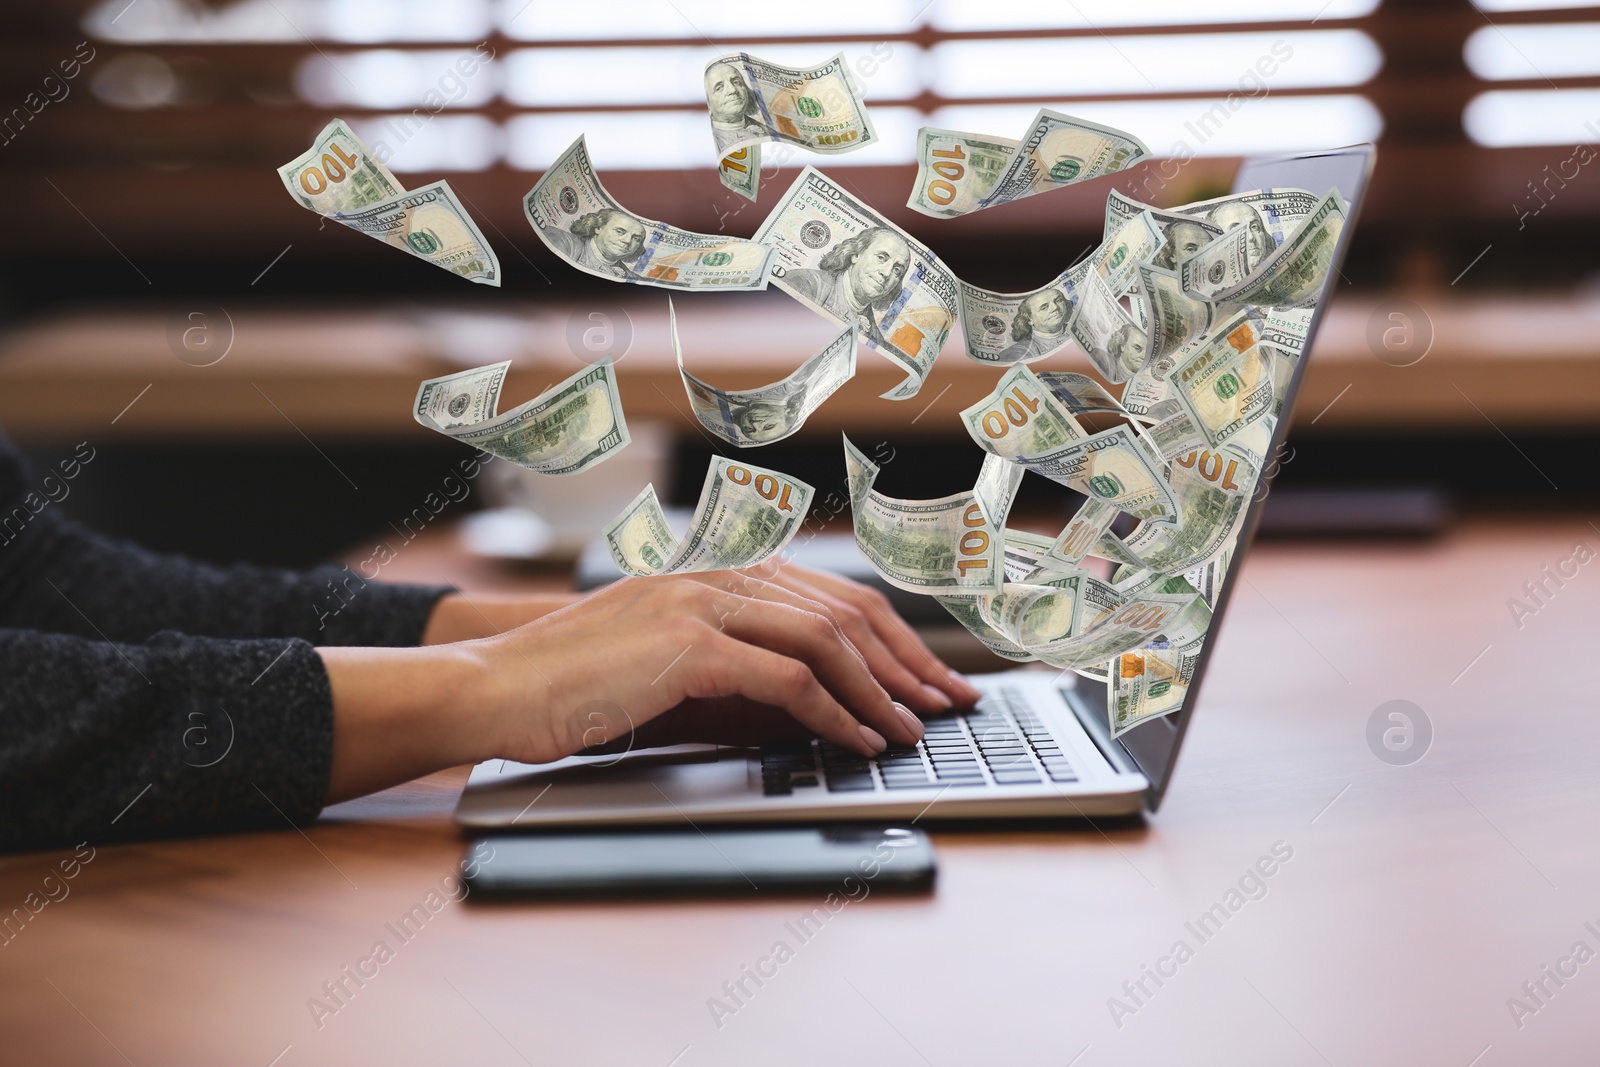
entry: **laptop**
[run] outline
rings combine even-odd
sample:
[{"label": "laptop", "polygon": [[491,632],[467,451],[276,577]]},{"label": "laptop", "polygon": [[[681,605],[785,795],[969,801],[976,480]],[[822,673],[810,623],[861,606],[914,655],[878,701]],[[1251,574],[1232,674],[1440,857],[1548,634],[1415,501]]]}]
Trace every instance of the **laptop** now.
[{"label": "laptop", "polygon": [[[752,823],[1002,819],[1127,815],[1156,811],[1168,786],[1233,591],[1232,573],[1241,566],[1268,494],[1253,494],[1213,611],[1211,632],[1201,651],[1183,707],[1112,738],[1108,727],[1105,684],[1064,671],[1023,669],[971,677],[984,696],[974,709],[928,720],[922,742],[867,758],[820,741],[784,741],[756,749],[694,745],[636,751],[625,755],[575,756],[535,767],[497,759],[474,768],[454,815],[467,828],[534,829],[693,823]],[[1271,456],[1281,443],[1320,324],[1327,291],[1336,281],[1376,156],[1374,146],[1366,144],[1326,152],[1247,160],[1236,176],[1234,190],[1294,186],[1320,195],[1332,187],[1347,201],[1347,216],[1271,442]],[[1271,465],[1261,476],[1264,487],[1273,476]]]}]

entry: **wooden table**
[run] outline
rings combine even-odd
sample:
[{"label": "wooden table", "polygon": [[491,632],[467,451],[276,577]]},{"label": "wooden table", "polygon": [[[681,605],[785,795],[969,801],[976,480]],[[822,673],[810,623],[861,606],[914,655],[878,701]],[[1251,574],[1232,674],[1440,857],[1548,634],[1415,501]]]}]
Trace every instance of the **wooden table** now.
[{"label": "wooden table", "polygon": [[[334,808],[311,830],[104,848],[0,954],[0,1060],[30,1064],[675,1064],[1104,1064],[1444,1065],[1593,1062],[1600,961],[1587,961],[1559,988],[1543,975],[1582,941],[1599,950],[1600,856],[1599,720],[1593,700],[1593,621],[1600,606],[1600,563],[1586,563],[1517,628],[1506,601],[1582,542],[1600,548],[1600,529],[1576,519],[1522,524],[1472,524],[1433,545],[1268,545],[1250,560],[1168,802],[1145,826],[937,833],[941,870],[934,895],[906,900],[875,894],[843,908],[802,944],[789,929],[813,900],[498,906],[448,902],[319,1028],[307,1003],[392,933],[386,928],[459,868],[465,845],[448,820],[464,769]],[[1395,698],[1417,703],[1436,733],[1422,761],[1395,767],[1376,759],[1364,736],[1373,709]],[[1274,848],[1293,854],[1203,942],[1190,928]],[[707,1002],[785,940],[794,954],[718,1026]],[[0,859],[0,907],[19,905],[63,853]],[[1541,979],[1552,994],[1540,1007],[1521,987]],[[1181,939],[1193,953],[1181,963],[1161,962]],[[1538,1008],[1513,1020],[1508,997]],[[1146,965],[1170,972],[1158,988]],[[1144,980],[1137,1002],[1123,986]]]}]

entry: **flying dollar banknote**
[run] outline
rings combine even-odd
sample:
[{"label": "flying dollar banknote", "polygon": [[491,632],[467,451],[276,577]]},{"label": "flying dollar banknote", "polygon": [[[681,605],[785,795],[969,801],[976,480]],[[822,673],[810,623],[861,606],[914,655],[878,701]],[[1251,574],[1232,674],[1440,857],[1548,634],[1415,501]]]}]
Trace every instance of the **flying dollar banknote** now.
[{"label": "flying dollar banknote", "polygon": [[[1147,146],[1130,133],[1043,108],[1034,117],[1025,135],[1018,141],[926,127],[918,135],[918,173],[907,206],[932,217],[954,217],[1122,170],[1151,155]],[[1000,153],[1005,153],[1004,167],[998,167]]]},{"label": "flying dollar banknote", "polygon": [[1154,457],[1133,428],[1125,424],[1062,445],[1049,451],[1015,457],[1015,462],[1027,469],[1137,517],[1155,523],[1176,523],[1180,517],[1180,503],[1171,491]]},{"label": "flying dollar banknote", "polygon": [[1258,261],[1291,234],[1316,208],[1321,198],[1307,190],[1291,188],[1267,188],[1248,191],[1179,206],[1169,210],[1188,217],[1202,219],[1223,231],[1231,231],[1242,226],[1251,232],[1251,251]]},{"label": "flying dollar banknote", "polygon": [[619,205],[603,187],[594,170],[582,135],[544,173],[523,200],[525,215],[540,239],[560,258],[585,273],[610,280],[678,289],[726,291],[766,289],[772,256],[771,249],[755,241],[695,233],[636,215]]},{"label": "flying dollar banknote", "polygon": [[498,287],[501,283],[501,268],[492,249],[446,180],[406,192],[384,164],[375,158],[342,120],[334,119],[321,131],[308,151],[277,170],[288,192],[306,208],[471,281]]},{"label": "flying dollar banknote", "polygon": [[717,153],[723,156],[742,146],[770,142],[791,144],[814,152],[835,154],[853,151],[878,140],[859,91],[842,52],[812,69],[778,65],[743,52],[720,55],[709,62],[704,71],[705,91]]},{"label": "flying dollar banknote", "polygon": [[1003,580],[1003,526],[1024,471],[994,455],[986,457],[974,489],[934,500],[905,500],[887,497],[872,488],[880,468],[845,437],[844,444],[856,542],[859,550],[886,582],[911,592],[945,595],[970,595],[998,592]]},{"label": "flying dollar banknote", "polygon": [[1091,271],[1085,276],[1069,327],[1071,334],[1089,357],[1096,370],[1112,383],[1126,382],[1145,365],[1148,355],[1146,330],[1120,302],[1118,297],[1097,272]]},{"label": "flying dollar banknote", "polygon": [[1274,393],[1270,370],[1257,347],[1260,335],[1256,320],[1243,311],[1218,325],[1170,375],[1168,388],[1210,447],[1216,448],[1271,410]]},{"label": "flying dollar banknote", "polygon": [[1282,308],[1302,307],[1316,300],[1325,281],[1344,222],[1344,206],[1336,191],[1330,191],[1284,241],[1258,257],[1252,253],[1258,242],[1249,226],[1235,227],[1179,263],[1177,272],[1183,292],[1199,299]]},{"label": "flying dollar banknote", "polygon": [[509,361],[421,382],[412,411],[418,423],[468,445],[534,471],[552,475],[575,475],[596,465],[631,442],[609,356],[527,402],[500,415],[495,414]]},{"label": "flying dollar banknote", "polygon": [[991,652],[999,657],[1016,662],[1027,662],[1037,658],[1031,653],[1017,645],[993,627],[986,619],[981,606],[981,598],[976,596],[936,596],[935,600],[953,617]]},{"label": "flying dollar banknote", "polygon": [[1016,366],[1005,372],[990,395],[959,413],[970,435],[985,451],[1010,459],[1050,452],[1071,441],[1079,441],[1089,436],[1068,409],[1027,366]]},{"label": "flying dollar banknote", "polygon": [[899,401],[917,394],[948,336],[960,323],[959,281],[931,251],[816,169],[806,167],[757,230],[753,240],[772,249],[772,283],[841,326],[859,322],[861,342],[902,368],[908,377],[883,397]]},{"label": "flying dollar banknote", "polygon": [[1181,574],[1207,564],[1231,548],[1260,473],[1242,458],[1222,452],[1197,450],[1175,457],[1167,483],[1181,511],[1179,524],[1145,522],[1123,539],[1108,531],[1092,550],[1095,556],[1165,574]]},{"label": "flying dollar banknote", "polygon": [[761,163],[761,152],[759,144],[753,144],[734,150],[721,158],[718,169],[719,180],[724,187],[753,202],[758,198]]},{"label": "flying dollar banknote", "polygon": [[1109,725],[1112,737],[1118,737],[1144,722],[1172,713],[1183,707],[1199,656],[1172,650],[1168,642],[1158,641],[1137,651],[1121,653],[1110,665],[1107,695]]},{"label": "flying dollar banknote", "polygon": [[907,206],[925,215],[938,218],[958,217],[979,209],[983,200],[1009,166],[1018,144],[1015,140],[923,126],[918,132],[917,155],[918,171]]},{"label": "flying dollar banknote", "polygon": [[854,376],[857,326],[852,324],[784,380],[750,390],[721,390],[702,381],[685,368],[676,326],[675,310],[669,300],[669,331],[673,349],[692,410],[702,425],[715,436],[738,447],[756,447],[784,439],[799,430],[808,416],[841,386]]},{"label": "flying dollar banknote", "polygon": [[625,574],[637,576],[699,572],[755,566],[775,556],[790,542],[808,514],[813,493],[811,485],[776,471],[713,456],[688,533],[681,538],[673,533],[650,484],[601,532],[616,563]]},{"label": "flying dollar banknote", "polygon": [[311,148],[291,162],[278,168],[279,175],[289,193],[306,208],[320,215],[331,217],[369,206],[404,192],[404,187],[381,161],[377,160],[342,119],[334,118],[319,132]]},{"label": "flying dollar banknote", "polygon": [[1031,291],[1011,294],[989,291],[959,280],[962,323],[967,355],[977,362],[1004,365],[1034,362],[1057,352],[1073,340],[1068,327],[1078,299],[1078,288],[1092,264],[1086,261],[1064,272],[1047,285]]}]

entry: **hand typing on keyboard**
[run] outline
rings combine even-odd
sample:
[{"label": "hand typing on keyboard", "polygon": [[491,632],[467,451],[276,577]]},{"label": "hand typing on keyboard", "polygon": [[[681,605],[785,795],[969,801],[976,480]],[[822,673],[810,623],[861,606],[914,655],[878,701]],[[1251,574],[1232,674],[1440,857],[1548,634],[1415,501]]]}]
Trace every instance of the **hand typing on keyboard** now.
[{"label": "hand typing on keyboard", "polygon": [[765,795],[786,796],[806,787],[823,786],[831,792],[1024,785],[1074,782],[1078,778],[1060,747],[1034,712],[1012,691],[1003,689],[981,701],[976,711],[927,720],[923,739],[912,746],[890,748],[870,759],[830,744],[805,740],[772,741],[762,746],[762,776]]}]

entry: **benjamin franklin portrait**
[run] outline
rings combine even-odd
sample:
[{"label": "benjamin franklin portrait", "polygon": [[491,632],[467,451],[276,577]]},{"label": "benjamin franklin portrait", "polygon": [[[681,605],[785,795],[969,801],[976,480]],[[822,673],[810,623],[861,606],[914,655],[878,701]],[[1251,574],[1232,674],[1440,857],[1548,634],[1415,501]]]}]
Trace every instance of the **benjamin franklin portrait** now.
[{"label": "benjamin franklin portrait", "polygon": [[723,62],[714,64],[705,71],[704,86],[718,152],[725,152],[734,145],[753,136],[766,136],[768,132],[760,120],[757,97],[734,64]]},{"label": "benjamin franklin portrait", "polygon": [[784,278],[798,294],[815,303],[842,322],[860,321],[866,338],[877,345],[885,343],[876,320],[877,314],[888,307],[900,292],[911,258],[910,249],[903,237],[889,228],[873,227],[836,245],[819,261],[817,269],[802,268],[789,271]]},{"label": "benjamin franklin portrait", "polygon": [[1067,341],[1067,324],[1073,309],[1064,294],[1055,288],[1029,295],[1022,303],[1011,325],[1011,337],[1016,343],[1003,350],[996,359],[1007,363],[1022,362],[1048,355]]},{"label": "benjamin franklin portrait", "polygon": [[612,208],[604,208],[581,216],[572,223],[569,233],[553,226],[540,232],[559,252],[580,267],[608,277],[631,279],[637,276],[630,266],[642,253],[645,237],[645,227],[639,221],[623,211]]}]

